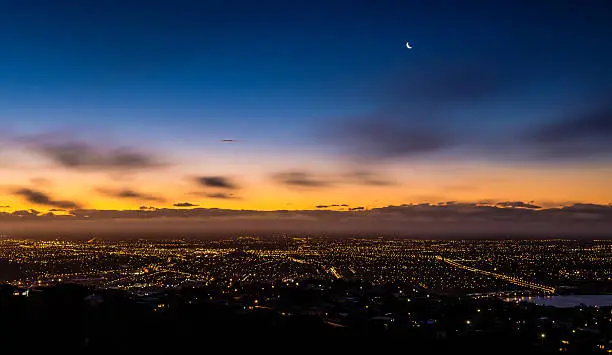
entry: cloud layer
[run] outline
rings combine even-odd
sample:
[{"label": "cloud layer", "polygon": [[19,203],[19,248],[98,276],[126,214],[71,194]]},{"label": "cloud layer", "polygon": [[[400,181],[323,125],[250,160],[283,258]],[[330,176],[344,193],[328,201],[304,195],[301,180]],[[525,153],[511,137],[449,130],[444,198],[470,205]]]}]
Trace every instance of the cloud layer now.
[{"label": "cloud layer", "polygon": [[8,230],[15,233],[36,230],[43,236],[44,227],[53,220],[54,226],[62,226],[61,231],[67,235],[76,236],[83,232],[124,236],[137,230],[139,236],[155,236],[170,232],[174,235],[207,236],[211,233],[239,233],[243,232],[264,233],[302,233],[322,235],[339,234],[362,234],[391,235],[411,237],[432,236],[442,237],[501,236],[547,236],[570,236],[575,237],[607,235],[612,227],[612,205],[578,204],[554,208],[534,208],[530,203],[514,201],[484,205],[476,203],[446,203],[390,206],[366,210],[360,206],[347,211],[338,211],[321,209],[294,211],[281,210],[273,211],[238,210],[201,208],[118,210],[73,210],[67,215],[42,214],[33,210],[24,210],[11,213],[0,213],[0,224]]}]

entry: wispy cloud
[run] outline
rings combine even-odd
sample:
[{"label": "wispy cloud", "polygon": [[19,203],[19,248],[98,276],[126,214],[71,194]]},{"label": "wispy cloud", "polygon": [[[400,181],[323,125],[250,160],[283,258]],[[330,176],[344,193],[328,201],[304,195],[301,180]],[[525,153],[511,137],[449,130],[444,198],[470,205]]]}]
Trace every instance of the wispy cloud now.
[{"label": "wispy cloud", "polygon": [[317,188],[326,187],[332,185],[332,181],[323,179],[323,178],[314,176],[314,175],[305,171],[300,171],[296,170],[294,171],[290,171],[277,173],[273,175],[273,179],[278,182],[285,185],[297,187]]},{"label": "wispy cloud", "polygon": [[216,199],[239,199],[239,197],[232,195],[234,194],[226,193],[208,193],[203,195],[206,197]]},{"label": "wispy cloud", "polygon": [[[460,151],[479,158],[512,161],[555,161],[580,158],[612,158],[612,98],[606,89],[593,89],[593,94],[588,99],[577,95],[575,99],[557,101],[555,110],[561,114],[538,117],[526,122],[519,117],[511,122],[513,110],[508,109],[500,114],[505,118],[490,117],[486,108],[496,104],[500,100],[522,95],[529,84],[519,79],[501,65],[497,66],[475,58],[472,62],[451,63],[443,61],[416,72],[412,68],[395,72],[386,80],[371,86],[373,92],[365,95],[372,101],[372,109],[351,115],[328,118],[320,122],[316,136],[323,145],[361,163],[367,163],[412,158],[433,157]],[[475,112],[480,112],[472,117],[468,116]]]},{"label": "wispy cloud", "polygon": [[199,206],[197,204],[193,204],[188,202],[182,202],[180,203],[176,203],[172,205],[175,207],[195,207]]},{"label": "wispy cloud", "polygon": [[101,188],[97,190],[103,194],[110,197],[124,199],[132,199],[142,201],[148,201],[163,202],[164,200],[163,198],[143,193],[130,189],[122,189],[116,190]]},{"label": "wispy cloud", "polygon": [[82,170],[134,170],[156,168],[165,165],[158,157],[153,154],[127,147],[115,147],[111,146],[95,145],[89,142],[74,140],[61,135],[54,135],[49,134],[21,138],[18,140],[26,145],[26,147],[59,165],[69,169]]},{"label": "wispy cloud", "polygon": [[57,200],[45,193],[27,188],[23,188],[15,191],[14,193],[24,198],[29,202],[34,204],[47,206],[64,209],[75,209],[80,207],[76,202],[63,200]]},{"label": "wispy cloud", "polygon": [[533,146],[540,157],[563,159],[590,156],[612,156],[612,108],[611,99],[602,104],[598,102],[586,109],[564,118],[559,119],[528,132],[525,142]]},{"label": "wispy cloud", "polygon": [[391,180],[373,172],[369,171],[361,170],[353,171],[345,175],[347,182],[365,185],[378,186],[386,186],[393,185],[394,181]]},{"label": "wispy cloud", "polygon": [[221,176],[203,176],[201,177],[197,177],[196,180],[200,185],[207,187],[219,188],[224,189],[237,189],[238,187],[230,178]]}]

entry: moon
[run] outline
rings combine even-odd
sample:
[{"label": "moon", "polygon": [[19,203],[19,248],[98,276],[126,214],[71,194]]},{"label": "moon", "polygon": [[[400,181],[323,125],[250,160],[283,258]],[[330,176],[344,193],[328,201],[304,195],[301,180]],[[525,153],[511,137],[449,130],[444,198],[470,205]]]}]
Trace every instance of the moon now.
[{"label": "moon", "polygon": [[409,42],[406,42],[406,46],[408,49],[412,49],[412,47]]}]

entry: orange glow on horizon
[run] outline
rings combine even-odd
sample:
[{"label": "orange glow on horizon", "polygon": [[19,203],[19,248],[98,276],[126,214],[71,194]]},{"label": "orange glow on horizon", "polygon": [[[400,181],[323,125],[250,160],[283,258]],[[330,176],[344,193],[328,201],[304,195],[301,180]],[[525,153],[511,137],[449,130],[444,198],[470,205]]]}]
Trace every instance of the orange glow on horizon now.
[{"label": "orange glow on horizon", "polygon": [[[172,204],[187,202],[206,208],[269,210],[310,210],[319,205],[347,204],[351,207],[363,206],[369,208],[415,203],[502,201],[532,201],[545,207],[573,203],[590,203],[607,204],[612,201],[612,191],[607,187],[612,179],[612,168],[602,165],[583,167],[547,168],[530,166],[512,167],[490,164],[451,166],[428,165],[423,164],[415,167],[392,166],[393,175],[389,180],[395,183],[385,186],[379,186],[340,182],[323,187],[295,187],[283,185],[263,173],[266,169],[259,167],[250,174],[240,175],[230,175],[240,186],[236,189],[223,189],[197,186],[192,179],[195,173],[182,171],[178,167],[169,171],[119,175],[69,171],[52,169],[33,171],[10,171],[3,175],[2,187],[4,194],[0,206],[11,206],[1,208],[0,212],[10,212],[30,208],[45,212],[54,207],[29,202],[14,193],[18,188],[28,188],[46,193],[54,200],[75,201],[85,209],[129,210],[145,206],[153,206],[159,208],[175,208]],[[99,189],[119,190],[130,189],[147,196],[158,197],[164,201],[106,196]],[[218,199],[206,197],[207,193],[228,193],[238,198],[232,199]],[[36,179],[37,176],[46,176],[46,180]]]}]

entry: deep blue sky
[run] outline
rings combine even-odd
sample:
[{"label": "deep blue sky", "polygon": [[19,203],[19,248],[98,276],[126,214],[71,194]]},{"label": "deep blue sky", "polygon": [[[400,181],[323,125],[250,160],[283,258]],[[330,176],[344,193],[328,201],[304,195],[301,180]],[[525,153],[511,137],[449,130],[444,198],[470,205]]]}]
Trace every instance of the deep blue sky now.
[{"label": "deep blue sky", "polygon": [[[612,74],[611,6],[609,1],[179,1],[62,1],[5,0],[0,2],[0,119],[16,131],[28,132],[71,127],[86,131],[102,128],[138,141],[138,134],[179,134],[188,139],[238,138],[272,144],[290,142],[309,145],[322,121],[375,115],[385,111],[385,119],[393,123],[406,120],[406,110],[419,115],[411,120],[431,120],[461,136],[474,132],[492,134],[540,121],[554,120],[564,111],[591,105],[591,98],[609,93]],[[430,83],[432,87],[421,98],[420,91]],[[403,44],[409,40],[415,49],[407,50]],[[449,85],[447,96],[436,96]],[[466,91],[467,98],[456,94]]]}]

